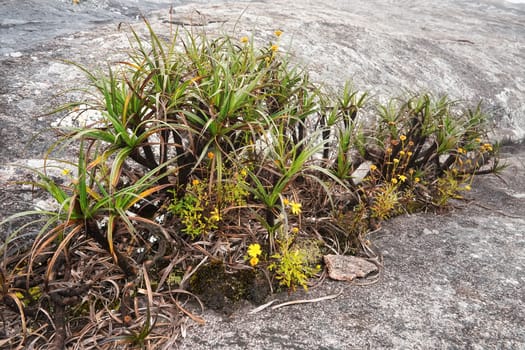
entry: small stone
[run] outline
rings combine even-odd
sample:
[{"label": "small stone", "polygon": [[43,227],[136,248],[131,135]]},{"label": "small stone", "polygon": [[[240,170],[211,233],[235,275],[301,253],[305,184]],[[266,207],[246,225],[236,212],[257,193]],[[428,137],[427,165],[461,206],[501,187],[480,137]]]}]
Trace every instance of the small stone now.
[{"label": "small stone", "polygon": [[423,231],[423,235],[431,235],[433,232],[427,228],[424,228]]},{"label": "small stone", "polygon": [[328,274],[331,279],[343,281],[351,281],[357,278],[363,278],[369,275],[370,273],[378,271],[378,267],[372,263],[363,258],[353,256],[333,255],[327,255],[323,257],[328,270]]},{"label": "small stone", "polygon": [[351,175],[355,184],[357,185],[361,183],[368,174],[370,171],[370,167],[373,163],[369,161],[366,161],[359,165],[359,166]]}]

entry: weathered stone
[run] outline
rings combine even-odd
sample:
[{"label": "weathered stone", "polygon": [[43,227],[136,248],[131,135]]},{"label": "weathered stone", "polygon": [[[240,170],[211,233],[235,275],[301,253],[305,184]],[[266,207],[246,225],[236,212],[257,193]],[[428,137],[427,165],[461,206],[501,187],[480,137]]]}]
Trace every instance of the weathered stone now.
[{"label": "weathered stone", "polygon": [[366,260],[366,259],[354,256],[334,255],[324,255],[324,261],[327,267],[329,277],[332,279],[342,281],[352,281],[357,278],[363,278],[369,275],[370,273],[378,271],[378,267],[374,264]]}]

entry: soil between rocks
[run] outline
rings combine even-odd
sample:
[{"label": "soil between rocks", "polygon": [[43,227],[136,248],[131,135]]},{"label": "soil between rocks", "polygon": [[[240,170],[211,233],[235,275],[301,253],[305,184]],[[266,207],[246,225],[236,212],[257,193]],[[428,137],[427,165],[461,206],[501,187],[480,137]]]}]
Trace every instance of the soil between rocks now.
[{"label": "soil between rocks", "polygon": [[[477,178],[466,200],[456,202],[449,212],[440,215],[425,213],[398,217],[386,223],[372,239],[384,255],[384,273],[379,283],[364,287],[328,281],[307,293],[299,292],[291,296],[275,295],[279,300],[308,299],[343,292],[338,298],[317,303],[296,305],[249,315],[252,305],[245,305],[227,317],[210,311],[205,312],[206,326],[190,328],[179,349],[367,349],[435,349],[454,348],[477,349],[525,349],[525,306],[523,289],[525,275],[525,145],[513,144],[502,148],[502,157],[509,165],[500,177],[490,175]],[[443,1],[438,9],[449,15],[439,16],[432,12],[436,7],[421,1],[403,1],[394,5],[388,0],[367,2],[367,6],[355,2],[325,1],[322,6],[310,0],[296,5],[274,0],[250,4],[208,5],[188,5],[176,8],[179,13],[190,13],[195,8],[213,18],[225,18],[232,27],[246,7],[241,32],[253,32],[255,37],[268,40],[277,26],[294,35],[296,58],[313,65],[318,80],[329,81],[354,73],[360,87],[373,89],[378,86],[377,94],[395,91],[394,87],[415,88],[437,92],[450,91],[455,98],[485,97],[496,112],[494,118],[495,134],[503,138],[520,136],[525,118],[525,79],[521,67],[525,66],[524,29],[525,8],[521,5],[495,1]],[[125,32],[116,27],[121,18],[110,18],[105,25],[100,24],[82,32],[67,32],[58,37],[10,51],[0,58],[0,174],[0,218],[32,206],[39,196],[27,188],[15,190],[9,182],[26,178],[29,172],[11,167],[8,163],[36,164],[55,136],[47,127],[53,119],[41,115],[68,99],[58,91],[78,86],[83,78],[77,70],[60,60],[69,59],[93,67],[118,59],[127,45]],[[166,28],[167,9],[150,16],[155,26]],[[222,24],[211,20],[206,29],[220,31]],[[441,61],[433,65],[429,61]]]}]

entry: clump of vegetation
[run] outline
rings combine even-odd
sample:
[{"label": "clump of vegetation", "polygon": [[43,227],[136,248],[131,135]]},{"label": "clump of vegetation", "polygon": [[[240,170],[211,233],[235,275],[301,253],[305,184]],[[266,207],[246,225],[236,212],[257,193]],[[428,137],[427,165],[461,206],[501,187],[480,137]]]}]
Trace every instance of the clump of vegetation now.
[{"label": "clump of vegetation", "polygon": [[[290,291],[309,285],[309,281],[320,273],[322,252],[370,254],[362,249],[368,232],[380,226],[382,220],[405,212],[442,207],[469,188],[474,175],[498,170],[494,146],[486,141],[485,117],[480,108],[466,110],[458,103],[426,94],[371,107],[366,93],[355,92],[347,83],[339,94],[329,94],[310,81],[307,72],[292,63],[279,49],[280,31],[276,31],[274,41],[259,49],[250,38],[210,37],[188,33],[176,33],[166,42],[149,27],[148,41],[133,32],[133,48],[127,60],[109,68],[107,74],[95,74],[80,66],[93,85],[85,92],[93,98],[66,106],[61,110],[76,110],[88,102],[88,109],[100,111],[100,120],[76,128],[62,129],[63,136],[54,148],[79,147],[75,166],[64,161],[63,179],[50,176],[48,168],[35,170],[39,180],[32,184],[53,196],[59,209],[16,214],[14,218],[38,216],[36,220],[13,231],[1,248],[0,293],[3,322],[19,322],[22,331],[0,342],[11,345],[42,347],[50,341],[58,348],[131,348],[163,345],[167,349],[175,340],[183,315],[204,322],[185,301],[203,293],[202,285],[226,291],[210,277],[215,270],[233,276],[241,296],[247,293],[238,282],[254,277],[248,289],[260,286],[263,279],[269,290],[279,288]],[[20,252],[13,249],[32,224],[40,228],[30,250]]]}]

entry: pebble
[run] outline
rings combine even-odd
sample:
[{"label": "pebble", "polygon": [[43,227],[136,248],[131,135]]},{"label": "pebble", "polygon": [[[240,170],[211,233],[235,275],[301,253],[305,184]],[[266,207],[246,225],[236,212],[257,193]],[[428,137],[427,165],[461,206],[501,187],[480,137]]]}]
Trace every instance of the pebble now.
[{"label": "pebble", "polygon": [[334,255],[327,255],[323,257],[328,270],[328,274],[331,279],[342,281],[352,281],[357,278],[363,278],[374,272],[378,272],[378,267],[374,264],[366,260],[366,259],[354,256]]}]

